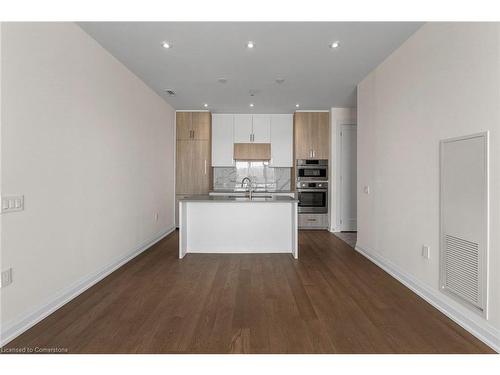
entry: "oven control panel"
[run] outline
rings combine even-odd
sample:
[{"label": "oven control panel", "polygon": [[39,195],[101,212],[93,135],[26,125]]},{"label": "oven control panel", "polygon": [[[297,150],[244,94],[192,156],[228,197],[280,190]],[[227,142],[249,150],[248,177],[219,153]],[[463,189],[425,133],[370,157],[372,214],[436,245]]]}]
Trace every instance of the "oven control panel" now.
[{"label": "oven control panel", "polygon": [[327,189],[328,187],[328,183],[326,182],[306,182],[301,181],[297,182],[297,189]]}]

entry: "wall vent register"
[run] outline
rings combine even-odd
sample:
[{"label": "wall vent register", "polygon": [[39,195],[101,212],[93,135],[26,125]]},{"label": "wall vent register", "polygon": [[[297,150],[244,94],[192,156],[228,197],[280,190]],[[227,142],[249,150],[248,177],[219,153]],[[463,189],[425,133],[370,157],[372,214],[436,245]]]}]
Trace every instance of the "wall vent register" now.
[{"label": "wall vent register", "polygon": [[452,291],[463,299],[477,306],[480,301],[480,279],[479,281],[480,266],[479,247],[477,243],[472,242],[449,235],[445,235],[444,278],[444,285],[448,290]]}]

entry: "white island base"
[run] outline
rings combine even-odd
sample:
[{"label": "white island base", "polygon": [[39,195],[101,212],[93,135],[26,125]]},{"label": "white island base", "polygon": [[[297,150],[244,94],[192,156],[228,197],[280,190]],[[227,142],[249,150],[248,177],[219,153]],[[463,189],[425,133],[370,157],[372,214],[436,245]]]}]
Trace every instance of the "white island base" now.
[{"label": "white island base", "polygon": [[187,198],[179,201],[179,230],[180,234],[179,251],[179,258],[183,258],[188,253],[290,253],[294,258],[298,259],[298,243],[297,200],[289,197],[278,197],[271,199],[262,198],[258,199],[207,197],[198,198]]}]

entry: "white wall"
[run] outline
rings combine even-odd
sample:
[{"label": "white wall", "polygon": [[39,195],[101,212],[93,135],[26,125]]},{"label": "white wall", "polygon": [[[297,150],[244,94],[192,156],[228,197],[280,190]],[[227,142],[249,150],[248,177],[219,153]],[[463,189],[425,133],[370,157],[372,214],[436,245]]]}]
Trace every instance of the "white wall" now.
[{"label": "white wall", "polygon": [[[358,85],[358,246],[410,278],[449,311],[453,310],[471,326],[489,336],[490,342],[500,347],[500,246],[500,142],[500,23],[432,23],[425,25]],[[490,258],[489,321],[466,309],[438,291],[439,197],[439,139],[490,131],[490,227]],[[425,260],[420,256],[423,243],[431,246],[431,260]],[[363,185],[371,186],[371,195],[362,193]]]},{"label": "white wall", "polygon": [[[1,290],[2,334],[4,339],[42,311],[66,292],[86,282],[88,277],[121,260],[174,227],[174,129],[175,113],[173,109],[74,23],[4,23],[2,27],[2,101],[1,185],[3,194],[25,194],[25,211],[3,215],[2,224],[1,260],[3,268],[13,267],[14,283]],[[155,221],[155,213],[159,213],[159,220]]]},{"label": "white wall", "polygon": [[338,142],[337,132],[340,125],[350,123],[356,123],[357,115],[356,108],[331,108],[330,113],[330,132],[331,136],[330,158],[329,166],[330,170],[329,183],[330,194],[329,199],[329,211],[330,231],[334,232],[339,230],[339,215],[338,208],[336,203],[337,199],[337,169],[339,169],[338,160],[338,155],[337,151],[340,146]]}]

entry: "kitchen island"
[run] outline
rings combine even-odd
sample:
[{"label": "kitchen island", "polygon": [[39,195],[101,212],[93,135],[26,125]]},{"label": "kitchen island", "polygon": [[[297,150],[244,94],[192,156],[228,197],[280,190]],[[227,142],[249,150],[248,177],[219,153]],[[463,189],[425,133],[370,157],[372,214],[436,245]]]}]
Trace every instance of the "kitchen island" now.
[{"label": "kitchen island", "polygon": [[183,258],[188,253],[290,253],[294,258],[298,259],[298,222],[297,217],[298,201],[294,198],[286,196],[276,196],[271,198],[255,197],[201,196],[195,196],[179,200],[179,258]]}]

